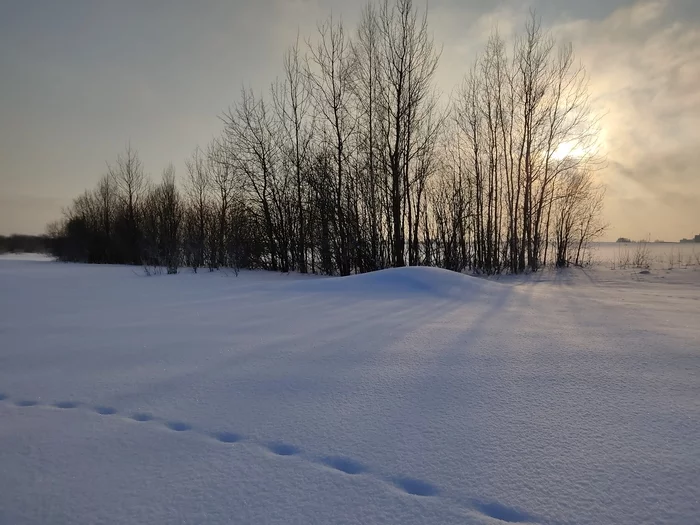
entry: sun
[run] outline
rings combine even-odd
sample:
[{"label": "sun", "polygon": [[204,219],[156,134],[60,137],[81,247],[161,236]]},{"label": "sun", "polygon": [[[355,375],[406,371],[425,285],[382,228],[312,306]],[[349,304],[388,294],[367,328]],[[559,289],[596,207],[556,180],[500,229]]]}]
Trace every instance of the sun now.
[{"label": "sun", "polygon": [[576,142],[565,142],[560,144],[557,148],[552,154],[552,158],[556,160],[563,160],[567,158],[580,158],[584,156],[589,153],[589,150]]}]

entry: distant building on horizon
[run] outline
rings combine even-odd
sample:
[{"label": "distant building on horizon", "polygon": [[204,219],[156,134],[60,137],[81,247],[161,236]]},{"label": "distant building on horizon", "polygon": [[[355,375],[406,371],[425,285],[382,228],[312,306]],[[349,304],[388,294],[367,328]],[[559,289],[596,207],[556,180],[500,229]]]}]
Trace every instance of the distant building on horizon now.
[{"label": "distant building on horizon", "polygon": [[695,235],[693,239],[685,239],[685,238],[680,240],[681,243],[690,243],[694,242],[696,243],[700,243],[700,234],[696,235]]}]

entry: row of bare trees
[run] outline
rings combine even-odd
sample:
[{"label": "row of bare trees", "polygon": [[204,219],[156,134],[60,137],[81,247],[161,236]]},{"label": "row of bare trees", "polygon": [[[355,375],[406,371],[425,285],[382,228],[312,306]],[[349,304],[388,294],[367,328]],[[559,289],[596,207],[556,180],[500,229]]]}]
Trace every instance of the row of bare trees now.
[{"label": "row of bare trees", "polygon": [[263,95],[244,88],[238,101],[222,114],[223,133],[204,149],[196,148],[186,163],[187,176],[178,187],[172,166],[166,169],[159,185],[148,183],[136,152],[129,147],[94,190],[77,198],[62,221],[51,228],[57,250],[63,259],[105,262],[160,264],[176,272],[178,266],[252,268],[345,275],[393,266],[426,265],[488,273],[534,271],[550,260],[561,266],[580,262],[588,242],[601,233],[602,189],[594,182],[596,122],[590,106],[585,70],[576,63],[571,46],[558,46],[533,17],[510,48],[497,34],[491,38],[449,106],[443,103],[433,84],[441,53],[428,30],[427,13],[413,7],[412,0],[386,0],[367,3],[356,31],[348,33],[342,22],[331,18],[319,25],[317,37],[296,43],[285,53],[282,76]]},{"label": "row of bare trees", "polygon": [[574,262],[579,263],[584,243],[601,234],[604,228],[599,219],[603,197],[602,189],[594,184],[593,171],[601,165],[595,157],[597,122],[590,105],[586,72],[575,60],[571,46],[558,46],[533,17],[526,26],[523,34],[516,39],[509,56],[505,41],[496,34],[491,37],[484,51],[465,79],[455,103],[453,136],[458,137],[457,150],[448,157],[453,166],[450,171],[467,175],[460,185],[471,186],[467,211],[471,225],[472,265],[487,272],[536,270],[548,260],[550,246],[554,245],[556,263],[561,266],[569,263],[571,244],[576,244]]}]

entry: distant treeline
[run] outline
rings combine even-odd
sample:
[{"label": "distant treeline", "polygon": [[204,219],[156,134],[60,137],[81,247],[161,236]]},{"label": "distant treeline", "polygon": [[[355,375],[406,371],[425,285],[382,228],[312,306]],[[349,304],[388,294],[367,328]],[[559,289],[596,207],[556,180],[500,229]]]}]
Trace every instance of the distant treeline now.
[{"label": "distant treeline", "polygon": [[368,2],[357,28],[350,33],[334,18],[320,24],[317,36],[293,45],[284,56],[282,74],[265,94],[243,89],[239,100],[221,115],[224,130],[205,148],[196,148],[187,162],[187,176],[179,185],[170,166],[156,185],[148,181],[137,152],[129,146],[94,189],[76,198],[63,219],[49,227],[55,256],[68,261],[162,265],[174,272],[180,266],[253,268],[346,275],[394,266],[425,265],[487,273],[534,271],[549,262],[562,266],[581,263],[588,243],[604,231],[600,218],[603,190],[594,180],[597,120],[590,107],[586,73],[575,58],[570,45],[558,45],[533,16],[521,34],[510,43],[494,34],[446,107],[433,83],[440,56],[427,24],[427,14],[416,10],[410,0]]},{"label": "distant treeline", "polygon": [[51,250],[49,245],[51,241],[47,236],[24,235],[14,234],[16,235],[4,236],[0,235],[0,253],[47,253]]},{"label": "distant treeline", "polygon": [[[632,240],[629,238],[621,237],[616,240],[617,243],[645,243],[664,244],[673,243],[676,241],[667,241],[656,239],[658,240],[651,241],[647,239],[636,240]],[[700,235],[696,235],[693,239],[684,238],[677,241],[680,243],[689,243],[700,242]]]}]

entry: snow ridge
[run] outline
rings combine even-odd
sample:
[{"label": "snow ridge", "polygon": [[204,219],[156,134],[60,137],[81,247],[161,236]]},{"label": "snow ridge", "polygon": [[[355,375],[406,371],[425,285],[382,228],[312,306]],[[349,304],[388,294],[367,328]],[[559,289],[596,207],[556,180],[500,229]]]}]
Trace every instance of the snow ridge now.
[{"label": "snow ridge", "polygon": [[507,289],[503,284],[434,267],[417,267],[413,266],[387,269],[344,277],[296,281],[289,285],[289,289],[301,292],[327,292],[347,294],[357,294],[370,297],[386,295],[397,296],[418,295],[463,301],[468,301],[475,296],[491,293],[502,293]]}]

